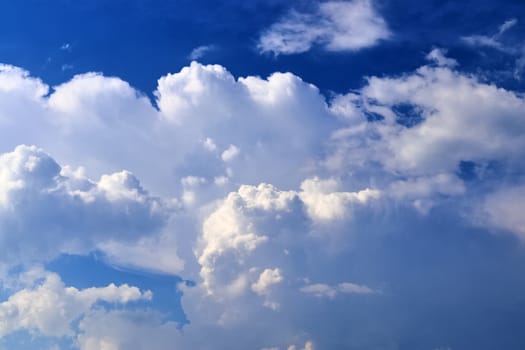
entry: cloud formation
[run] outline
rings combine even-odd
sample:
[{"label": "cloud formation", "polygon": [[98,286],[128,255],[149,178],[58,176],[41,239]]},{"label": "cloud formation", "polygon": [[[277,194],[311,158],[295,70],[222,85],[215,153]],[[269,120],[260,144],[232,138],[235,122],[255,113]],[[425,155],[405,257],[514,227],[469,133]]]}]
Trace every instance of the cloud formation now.
[{"label": "cloud formation", "polygon": [[281,54],[287,55],[301,53],[308,51],[314,46],[318,45],[329,51],[355,51],[376,45],[380,41],[390,38],[391,34],[385,21],[375,9],[371,0],[354,0],[350,1],[329,1],[320,3],[312,13],[304,13],[293,10],[285,17],[262,33],[258,43],[258,49],[263,53],[271,52],[276,55]]},{"label": "cloud formation", "polygon": [[32,331],[40,335],[58,337],[75,335],[72,329],[72,323],[87,313],[99,302],[103,302],[123,304],[143,299],[148,300],[152,298],[152,293],[148,291],[141,292],[137,287],[129,286],[125,284],[118,286],[111,284],[105,287],[94,287],[79,290],[73,287],[66,287],[57,274],[37,270],[27,271],[24,277],[28,277],[34,280],[25,280],[29,285],[13,294],[5,301],[0,304],[0,335],[4,336],[22,329]]},{"label": "cloud formation", "polygon": [[[150,299],[148,294],[127,285],[68,290],[56,275],[46,275],[42,281],[15,291],[3,302],[6,333],[23,328],[46,335],[68,335],[81,349],[118,349],[219,348],[288,348],[292,343],[305,348],[383,347],[391,340],[397,305],[374,327],[358,324],[355,318],[371,313],[393,300],[404,306],[403,295],[411,295],[428,308],[411,290],[428,292],[406,268],[418,260],[435,278],[433,287],[450,297],[440,281],[461,280],[452,268],[444,278],[437,267],[450,260],[475,270],[477,261],[446,250],[460,226],[472,237],[489,232],[506,232],[523,239],[523,225],[519,212],[524,183],[521,177],[525,155],[525,103],[521,95],[457,71],[458,65],[436,49],[427,57],[433,63],[399,76],[369,77],[362,88],[327,100],[316,87],[289,73],[275,73],[266,78],[251,76],[236,79],[225,67],[195,63],[160,78],[153,103],[123,80],[92,73],[80,75],[52,89],[20,68],[2,65],[0,75],[0,122],[7,135],[0,142],[0,234],[3,265],[48,261],[64,253],[84,254],[100,249],[116,264],[150,271],[179,273],[197,286],[178,285],[189,322],[180,333],[176,324],[152,309],[121,310],[97,309],[96,301],[121,302]],[[65,309],[53,323],[29,308],[31,323],[15,322],[15,313],[9,313],[23,296],[31,295],[36,303],[49,294]],[[365,334],[367,339],[328,336],[346,333],[348,323]],[[415,310],[402,321],[416,326],[422,315]],[[470,292],[477,286],[473,277],[460,286]],[[15,120],[27,122],[38,130],[25,131]],[[77,330],[70,328],[71,321],[80,318]],[[331,320],[336,312],[342,319]]]},{"label": "cloud formation", "polygon": [[148,195],[139,182],[131,173],[126,171],[102,176],[99,181],[93,181],[84,176],[81,169],[75,171],[70,168],[63,168],[52,158],[42,150],[34,146],[16,146],[14,151],[0,155],[0,237],[2,249],[2,262],[8,264],[27,263],[45,261],[54,258],[63,253],[85,253],[99,248],[101,243],[113,241],[130,241],[157,232],[162,226],[169,212],[160,199]]}]

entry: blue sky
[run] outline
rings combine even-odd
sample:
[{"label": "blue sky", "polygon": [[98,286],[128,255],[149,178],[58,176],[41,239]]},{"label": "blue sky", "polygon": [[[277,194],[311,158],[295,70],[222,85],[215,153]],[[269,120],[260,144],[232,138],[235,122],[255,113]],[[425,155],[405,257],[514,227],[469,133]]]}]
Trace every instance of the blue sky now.
[{"label": "blue sky", "polygon": [[279,0],[225,1],[114,0],[110,1],[30,0],[3,4],[0,22],[0,349],[84,350],[245,349],[269,350],[378,349],[524,349],[525,301],[525,97],[525,5],[520,1],[395,1],[383,0],[283,1]]}]

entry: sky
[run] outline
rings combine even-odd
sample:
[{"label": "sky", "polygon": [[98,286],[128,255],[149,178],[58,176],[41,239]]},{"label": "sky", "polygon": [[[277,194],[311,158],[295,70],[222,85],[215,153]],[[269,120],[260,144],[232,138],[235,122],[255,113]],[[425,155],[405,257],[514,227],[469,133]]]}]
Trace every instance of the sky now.
[{"label": "sky", "polygon": [[525,345],[525,109],[525,5],[522,1],[304,0],[193,1],[181,0],[25,0],[3,4],[0,13],[0,349],[89,350],[247,349],[262,350],[393,350],[524,349]]}]

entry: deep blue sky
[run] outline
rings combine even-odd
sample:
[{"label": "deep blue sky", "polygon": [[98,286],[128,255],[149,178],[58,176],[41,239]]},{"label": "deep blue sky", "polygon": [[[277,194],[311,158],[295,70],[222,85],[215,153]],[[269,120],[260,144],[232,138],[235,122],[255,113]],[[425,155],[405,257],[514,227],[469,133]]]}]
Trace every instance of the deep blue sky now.
[{"label": "deep blue sky", "polygon": [[[260,56],[255,47],[260,32],[291,8],[306,9],[312,6],[309,1],[253,0],[245,1],[127,0],[61,1],[23,0],[4,4],[0,17],[0,61],[24,67],[51,84],[61,83],[77,73],[93,71],[123,78],[137,88],[149,94],[155,89],[157,79],[167,72],[175,72],[189,62],[188,55],[196,46],[213,44],[217,47],[200,60],[204,63],[216,63],[226,66],[235,76],[258,75],[265,76],[276,71],[290,71],[326,91],[342,92],[362,85],[364,76],[397,74],[414,69],[424,63],[424,55],[434,46],[448,48],[450,56],[461,58],[462,69],[473,71],[486,68],[500,67],[506,63],[505,57],[482,57],[460,43],[457,35],[492,34],[505,21],[511,18],[520,18],[525,12],[522,2],[518,0],[490,1],[441,1],[383,0],[375,3],[386,19],[395,36],[392,41],[359,52],[349,53],[327,53],[317,48],[307,55],[294,55],[275,58],[271,55]],[[520,22],[505,38],[510,42],[519,40],[525,24]],[[64,44],[70,44],[70,49],[60,50]],[[517,87],[515,81],[505,82]]]}]

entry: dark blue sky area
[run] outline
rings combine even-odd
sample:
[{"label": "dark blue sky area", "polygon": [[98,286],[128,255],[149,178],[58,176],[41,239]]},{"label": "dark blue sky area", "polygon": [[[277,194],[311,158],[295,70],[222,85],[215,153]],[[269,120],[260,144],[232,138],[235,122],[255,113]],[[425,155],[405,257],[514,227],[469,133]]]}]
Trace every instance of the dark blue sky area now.
[{"label": "dark blue sky area", "polygon": [[[59,1],[24,0],[5,3],[0,14],[0,61],[26,68],[52,85],[68,80],[72,75],[89,71],[100,71],[107,75],[119,76],[144,92],[151,93],[155,88],[157,79],[168,72],[175,72],[189,62],[188,54],[196,47],[202,45],[214,45],[215,49],[207,53],[200,61],[206,63],[220,63],[236,75],[267,75],[275,71],[290,71],[319,86],[324,92],[333,91],[341,92],[362,86],[364,76],[397,74],[410,71],[424,63],[424,56],[434,46],[448,48],[450,56],[459,59],[463,69],[473,71],[488,70],[513,64],[514,59],[494,50],[485,56],[464,46],[459,37],[466,35],[493,35],[503,22],[511,18],[521,18],[525,11],[521,0],[493,1],[377,1],[376,5],[394,34],[391,40],[375,47],[357,52],[329,53],[317,48],[307,54],[284,56],[260,55],[255,48],[260,33],[286,13],[291,7],[302,10],[312,6],[310,1],[259,0],[245,1],[163,0]],[[522,36],[524,26],[520,22],[504,36],[510,45]],[[520,87],[522,82],[507,77],[500,77],[501,84]],[[65,44],[71,45],[66,49],[60,49]]]}]

